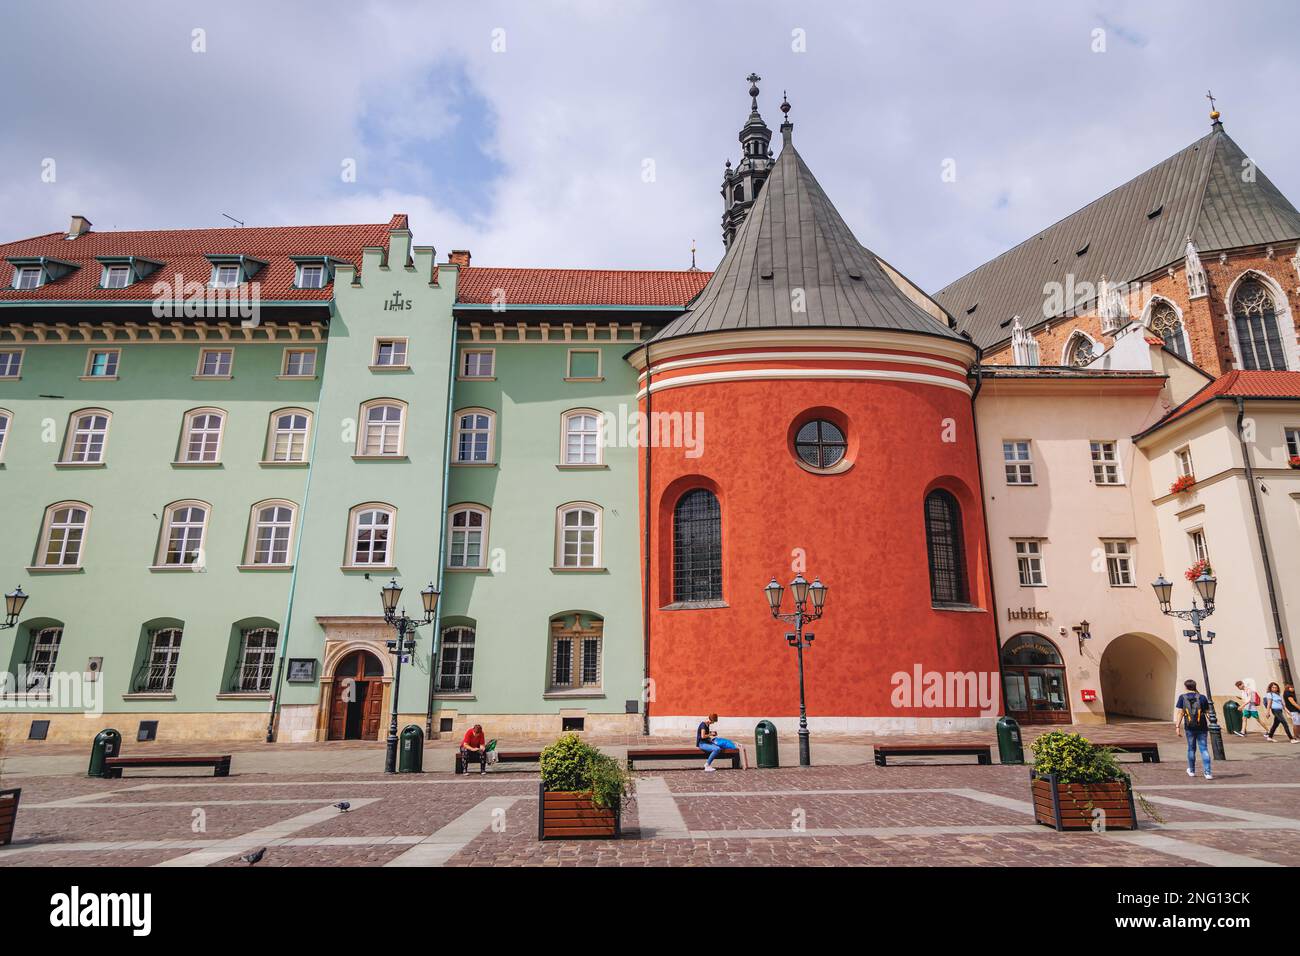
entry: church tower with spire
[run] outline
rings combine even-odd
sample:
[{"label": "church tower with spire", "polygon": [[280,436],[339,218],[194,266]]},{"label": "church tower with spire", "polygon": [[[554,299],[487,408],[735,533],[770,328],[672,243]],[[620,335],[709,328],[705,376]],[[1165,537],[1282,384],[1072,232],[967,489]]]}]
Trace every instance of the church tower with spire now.
[{"label": "church tower with spire", "polygon": [[746,79],[750,84],[748,92],[751,97],[751,112],[739,135],[742,152],[738,165],[733,169],[730,159],[726,161],[721,193],[724,203],[722,226],[724,248],[729,248],[731,243],[753,204],[774,163],[770,150],[771,132],[758,111],[757,99],[761,77],[752,72]]}]

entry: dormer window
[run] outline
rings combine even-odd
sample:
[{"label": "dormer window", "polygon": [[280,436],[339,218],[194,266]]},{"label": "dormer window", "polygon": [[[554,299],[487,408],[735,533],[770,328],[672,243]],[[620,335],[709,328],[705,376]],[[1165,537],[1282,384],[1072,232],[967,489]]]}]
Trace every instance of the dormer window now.
[{"label": "dormer window", "polygon": [[130,265],[113,265],[104,267],[102,282],[103,289],[122,289],[130,285],[132,280]]},{"label": "dormer window", "polygon": [[223,289],[233,289],[253,279],[256,274],[268,264],[264,261],[243,254],[209,254],[205,256],[212,264],[210,284],[212,288]]},{"label": "dormer window", "polygon": [[298,266],[296,284],[298,288],[309,289],[319,289],[325,286],[325,267],[321,264],[303,264]]},{"label": "dormer window", "polygon": [[211,285],[215,288],[234,288],[240,285],[242,277],[240,268],[238,264],[218,264],[214,266]]},{"label": "dormer window", "polygon": [[21,290],[28,290],[38,288],[42,283],[42,269],[37,266],[24,266],[16,270],[15,283],[15,288]]},{"label": "dormer window", "polygon": [[80,267],[78,263],[45,256],[32,256],[30,257],[10,257],[5,260],[14,267],[12,287],[17,290],[33,290],[56,281]]}]

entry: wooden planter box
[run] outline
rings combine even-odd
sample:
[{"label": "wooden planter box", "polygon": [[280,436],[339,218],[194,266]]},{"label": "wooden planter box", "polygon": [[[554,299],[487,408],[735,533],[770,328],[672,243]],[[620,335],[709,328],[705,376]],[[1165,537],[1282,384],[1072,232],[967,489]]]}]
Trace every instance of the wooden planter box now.
[{"label": "wooden planter box", "polygon": [[621,811],[609,808],[598,808],[593,805],[591,791],[547,791],[539,783],[538,840],[592,838],[615,839],[621,838]]},{"label": "wooden planter box", "polygon": [[1060,783],[1054,775],[1038,775],[1031,771],[1031,789],[1036,821],[1060,831],[1091,829],[1094,823],[1093,812],[1098,809],[1105,811],[1104,823],[1106,829],[1137,829],[1137,820],[1131,786],[1127,779],[1100,783]]},{"label": "wooden planter box", "polygon": [[21,789],[0,790],[0,847],[11,843],[15,827],[17,811],[21,793]]}]

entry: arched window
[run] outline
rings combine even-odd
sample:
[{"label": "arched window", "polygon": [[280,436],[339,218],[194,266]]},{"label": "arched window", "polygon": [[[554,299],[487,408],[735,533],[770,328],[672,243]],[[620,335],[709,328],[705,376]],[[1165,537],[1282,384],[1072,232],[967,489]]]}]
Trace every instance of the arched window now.
[{"label": "arched window", "polygon": [[179,660],[183,630],[178,627],[164,627],[149,631],[146,656],[133,688],[136,693],[172,693]]},{"label": "arched window", "polygon": [[457,624],[443,628],[437,682],[438,690],[445,693],[472,693],[472,680],[476,634],[476,628],[471,624]]},{"label": "arched window", "polygon": [[296,507],[292,502],[281,500],[259,502],[252,507],[244,565],[252,567],[287,567],[290,563],[290,551]]},{"label": "arched window", "polygon": [[965,569],[962,523],[959,504],[951,492],[937,488],[925,498],[925,521],[932,603],[936,606],[967,603],[968,597]]},{"label": "arched window", "polygon": [[603,684],[603,619],[597,615],[574,612],[557,615],[550,620],[551,641],[547,691],[585,693],[598,690]]},{"label": "arched window", "polygon": [[1067,341],[1063,354],[1063,365],[1073,367],[1084,367],[1093,361],[1099,353],[1096,343],[1084,332],[1076,330]]},{"label": "arched window", "polygon": [[1163,299],[1154,299],[1151,305],[1147,324],[1150,329],[1160,336],[1164,343],[1164,347],[1184,360],[1191,361],[1183,323],[1174,305]]},{"label": "arched window", "polygon": [[271,414],[264,461],[274,463],[300,463],[306,461],[308,437],[312,413],[304,409],[292,408],[279,410]]},{"label": "arched window", "polygon": [[241,632],[238,673],[234,691],[241,693],[268,693],[271,689],[273,670],[278,641],[278,631],[271,627],[247,628]]},{"label": "arched window", "polygon": [[204,502],[194,501],[182,501],[168,505],[164,512],[162,541],[155,566],[174,567],[203,564],[203,548],[207,521],[210,513],[210,506]]},{"label": "arched window", "polygon": [[1287,370],[1288,366],[1278,322],[1276,304],[1271,293],[1262,282],[1252,276],[1242,280],[1232,299],[1232,312],[1237,345],[1240,353],[1241,368],[1247,370]]},{"label": "arched window", "polygon": [[63,632],[63,626],[49,626],[30,631],[30,638],[25,658],[23,662],[23,671],[26,675],[25,688],[27,692],[43,692],[48,690],[50,677],[54,670],[57,659]]},{"label": "arched window", "polygon": [[585,409],[567,411],[563,417],[563,454],[562,465],[601,465],[602,453],[600,438],[601,414],[595,410]]},{"label": "arched window", "polygon": [[404,452],[404,422],[405,404],[394,400],[377,400],[363,405],[361,411],[362,426],[359,433],[356,455],[366,457],[400,457]]},{"label": "arched window", "polygon": [[450,545],[448,553],[448,567],[455,569],[485,569],[489,522],[489,513],[487,509],[475,506],[461,505],[450,509]]},{"label": "arched window", "polygon": [[37,560],[39,568],[80,568],[81,558],[90,510],[89,506],[80,502],[63,502],[51,506],[46,510]]},{"label": "arched window", "polygon": [[455,441],[455,462],[459,464],[488,464],[493,462],[495,421],[496,414],[486,409],[477,408],[459,410],[456,414]]},{"label": "arched window", "polygon": [[673,512],[673,599],[675,603],[718,601],[722,599],[721,518],[718,498],[708,489],[699,488],[686,492],[678,501]]},{"label": "arched window", "polygon": [[386,504],[370,503],[356,506],[350,511],[349,520],[347,566],[360,568],[393,567],[393,536],[395,529],[395,509]]},{"label": "arched window", "polygon": [[570,569],[584,568],[590,570],[601,566],[600,528],[601,508],[590,503],[580,502],[563,505],[557,510],[556,567]]},{"label": "arched window", "polygon": [[218,409],[204,408],[188,411],[184,419],[181,452],[178,462],[189,464],[214,464],[219,462],[225,413]]},{"label": "arched window", "polygon": [[73,413],[70,419],[64,445],[63,464],[102,464],[110,419],[110,413],[101,409],[88,409]]}]

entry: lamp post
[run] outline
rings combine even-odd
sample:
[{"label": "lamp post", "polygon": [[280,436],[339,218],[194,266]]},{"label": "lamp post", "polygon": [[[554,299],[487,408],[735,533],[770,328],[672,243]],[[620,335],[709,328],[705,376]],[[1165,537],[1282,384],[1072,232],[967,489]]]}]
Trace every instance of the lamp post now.
[{"label": "lamp post", "polygon": [[[1204,683],[1204,693],[1208,701],[1208,720],[1210,740],[1214,760],[1226,760],[1221,729],[1218,722],[1210,684],[1204,648],[1213,643],[1214,633],[1209,631],[1202,634],[1201,622],[1213,614],[1218,580],[1206,569],[1194,581],[1195,592],[1192,598],[1192,608],[1188,610],[1176,610],[1171,607],[1172,582],[1166,580],[1161,573],[1152,585],[1163,614],[1189,621],[1193,628],[1184,630],[1184,635],[1198,648]],[[1201,599],[1201,605],[1197,601],[1197,594]]]},{"label": "lamp post", "polygon": [[799,766],[810,766],[809,730],[807,725],[803,657],[804,648],[812,644],[815,634],[803,632],[805,624],[818,620],[822,615],[828,588],[817,578],[811,584],[799,573],[790,584],[794,609],[791,613],[781,613],[781,604],[784,590],[774,576],[764,590],[773,618],[793,624],[796,630],[785,635],[788,644],[797,650],[800,708],[799,731]]},{"label": "lamp post", "polygon": [[397,639],[387,641],[387,649],[396,656],[394,686],[390,704],[390,722],[387,740],[385,764],[385,773],[396,773],[398,741],[397,728],[401,670],[404,657],[415,649],[414,635],[417,629],[433,621],[440,593],[432,583],[420,591],[424,613],[423,620],[412,619],[406,615],[404,608],[399,611],[398,606],[403,589],[394,580],[380,590],[385,622],[397,629]]},{"label": "lamp post", "polygon": [[19,586],[13,591],[5,594],[5,614],[3,623],[0,623],[0,629],[9,629],[15,627],[18,619],[29,596]]}]

